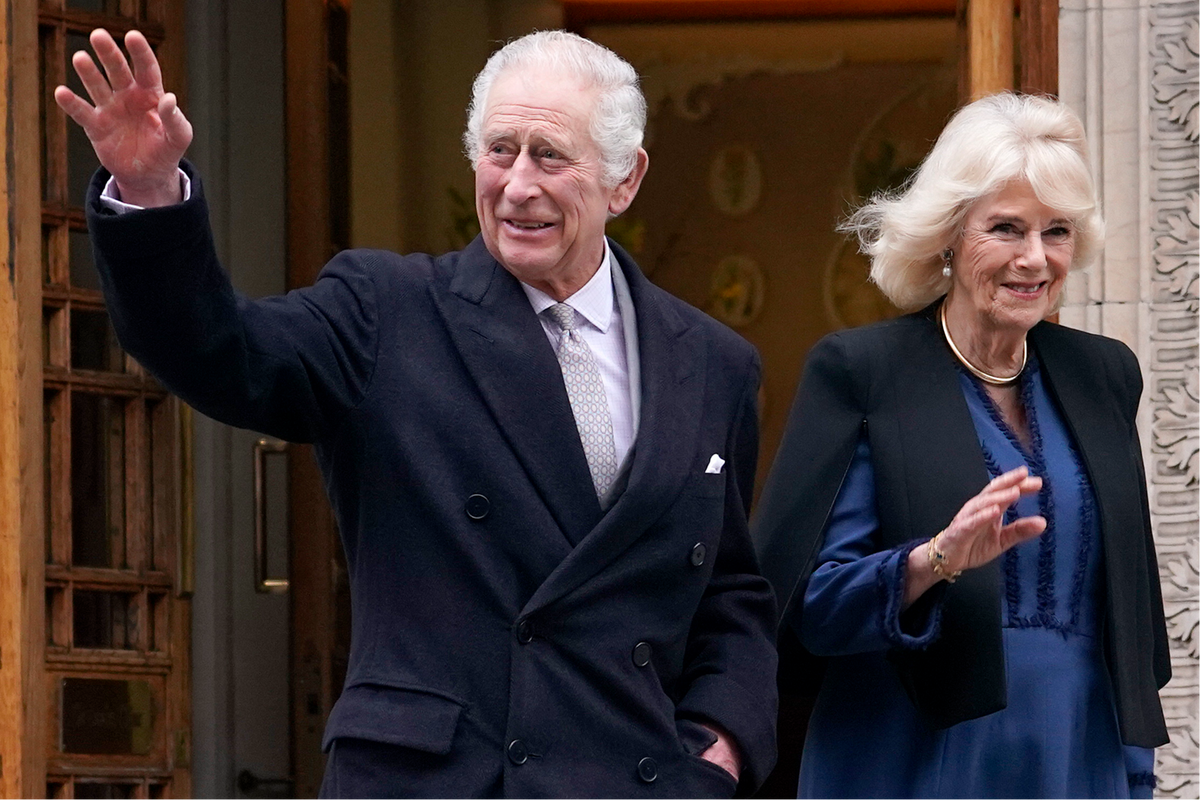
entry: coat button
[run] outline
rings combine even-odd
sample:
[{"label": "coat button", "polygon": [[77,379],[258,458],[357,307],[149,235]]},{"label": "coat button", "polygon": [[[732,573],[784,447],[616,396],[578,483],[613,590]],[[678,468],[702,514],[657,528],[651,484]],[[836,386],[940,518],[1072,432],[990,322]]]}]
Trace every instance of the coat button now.
[{"label": "coat button", "polygon": [[471,494],[466,502],[465,509],[467,514],[470,519],[477,521],[483,520],[488,514],[490,510],[490,503],[487,497],[481,494]]},{"label": "coat button", "polygon": [[639,778],[646,783],[651,783],[655,781],[657,777],[657,765],[655,760],[649,757],[645,757],[639,761],[637,769]]},{"label": "coat button", "polygon": [[698,567],[702,565],[706,557],[707,549],[704,543],[697,543],[692,549],[690,555],[690,562],[694,567]]},{"label": "coat button", "polygon": [[632,655],[633,663],[638,667],[645,667],[650,663],[652,650],[650,644],[646,642],[640,642],[634,647]]},{"label": "coat button", "polygon": [[528,759],[528,751],[526,746],[522,740],[515,739],[507,746],[507,754],[510,761],[516,765],[523,765]]},{"label": "coat button", "polygon": [[528,644],[533,640],[534,636],[532,623],[528,620],[522,620],[517,627],[517,639],[523,644]]}]

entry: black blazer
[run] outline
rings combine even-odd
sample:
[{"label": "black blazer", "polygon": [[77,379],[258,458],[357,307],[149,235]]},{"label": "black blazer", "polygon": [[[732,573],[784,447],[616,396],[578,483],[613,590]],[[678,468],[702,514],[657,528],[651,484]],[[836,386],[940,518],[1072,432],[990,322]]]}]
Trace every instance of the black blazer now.
[{"label": "black blazer", "polygon": [[[826,336],[811,350],[783,441],[760,501],[753,532],[765,573],[776,589],[785,628],[801,613],[805,585],[823,541],[827,520],[861,432],[869,437],[876,483],[881,550],[934,535],[990,480],[957,375],[957,368],[935,318],[936,303],[923,311],[890,321]],[[1136,359],[1127,346],[1112,340],[1043,321],[1028,333],[1050,393],[1058,404],[1080,452],[1097,498],[1103,545],[1106,598],[1104,622],[1105,650],[1124,742],[1149,747],[1168,742],[1157,690],[1170,678],[1168,648],[1136,419],[1142,382]],[[937,589],[945,592],[940,638],[926,650],[888,653],[914,704],[933,725],[944,728],[1006,707],[1006,684],[1001,635],[1001,578],[998,560]]]},{"label": "black blazer", "polygon": [[[710,742],[696,723],[711,720],[731,731],[745,757],[742,791],[751,791],[774,764],[776,706],[773,595],[757,566],[746,523],[757,450],[758,356],[742,338],[647,282],[628,255],[615,250],[636,310],[642,382],[641,421],[625,490],[606,513],[597,501],[555,353],[518,282],[492,258],[480,240],[443,257],[354,250],[335,257],[312,287],[256,302],[235,294],[215,255],[199,180],[190,202],[114,217],[97,204],[102,173],[88,195],[89,224],[111,316],[123,346],[183,399],[214,418],[294,441],[314,442],[345,547],[354,607],[347,684],[325,727],[326,746],[332,749],[324,791],[355,796],[720,796],[734,793],[732,778],[695,754]],[[726,460],[723,472],[705,472],[713,453]]]}]

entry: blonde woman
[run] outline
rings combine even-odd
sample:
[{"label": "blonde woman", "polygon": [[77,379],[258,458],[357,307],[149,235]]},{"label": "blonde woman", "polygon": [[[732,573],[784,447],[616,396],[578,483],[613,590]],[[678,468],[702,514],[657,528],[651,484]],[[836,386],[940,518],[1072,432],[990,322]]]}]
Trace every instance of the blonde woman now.
[{"label": "blonde woman", "polygon": [[898,195],[876,197],[849,220],[872,260],[872,278],[897,306],[918,311],[892,321],[830,335],[813,347],[756,522],[756,540],[784,613],[783,632],[826,661],[803,753],[799,790],[801,797],[1150,797],[1154,748],[1168,740],[1157,692],[1170,676],[1166,637],[1135,417],[1142,384],[1136,359],[1124,344],[1045,321],[1058,308],[1068,272],[1091,264],[1102,247],[1103,229],[1078,118],[1062,104],[1042,98],[998,94],[958,111],[908,187]]}]

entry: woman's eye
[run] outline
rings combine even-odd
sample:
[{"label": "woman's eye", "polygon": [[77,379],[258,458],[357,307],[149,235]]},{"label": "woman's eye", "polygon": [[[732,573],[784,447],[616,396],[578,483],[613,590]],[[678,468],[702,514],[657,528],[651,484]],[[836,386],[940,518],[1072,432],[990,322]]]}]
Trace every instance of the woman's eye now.
[{"label": "woman's eye", "polygon": [[1065,226],[1054,226],[1046,231],[1045,234],[1046,238],[1059,239],[1068,238],[1072,233],[1071,229]]},{"label": "woman's eye", "polygon": [[1004,223],[998,223],[992,227],[991,232],[1004,235],[1013,235],[1019,233],[1015,225],[1006,222]]}]

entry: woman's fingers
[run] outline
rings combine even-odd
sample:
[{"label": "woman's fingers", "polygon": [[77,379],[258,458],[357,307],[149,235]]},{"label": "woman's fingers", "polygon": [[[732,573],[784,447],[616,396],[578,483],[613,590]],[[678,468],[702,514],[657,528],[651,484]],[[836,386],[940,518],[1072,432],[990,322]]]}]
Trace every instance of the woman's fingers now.
[{"label": "woman's fingers", "polygon": [[1001,528],[1000,533],[1000,542],[1002,550],[1006,550],[1022,542],[1039,536],[1046,530],[1047,522],[1044,517],[1037,515],[1033,516],[1022,517]]},{"label": "woman's fingers", "polygon": [[1018,479],[1012,474],[1018,471],[1005,474],[1013,477],[1015,479],[995,485],[999,478],[987,486],[978,496],[984,502],[993,503],[1003,503],[1006,507],[1014,502],[1022,496],[1035,494],[1041,490],[1043,483],[1042,478],[1035,476],[1022,476]]},{"label": "woman's fingers", "polygon": [[972,515],[980,509],[992,506],[998,506],[1002,509],[1006,509],[1020,498],[1020,490],[1014,486],[1010,486],[999,488],[994,488],[989,485],[976,496],[967,501],[961,509],[960,514]]}]

